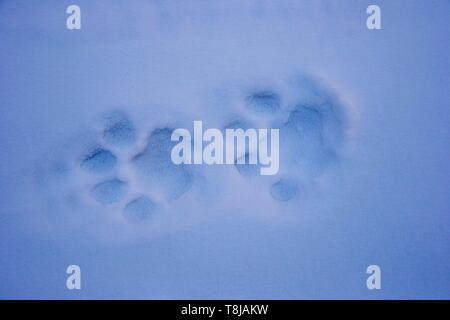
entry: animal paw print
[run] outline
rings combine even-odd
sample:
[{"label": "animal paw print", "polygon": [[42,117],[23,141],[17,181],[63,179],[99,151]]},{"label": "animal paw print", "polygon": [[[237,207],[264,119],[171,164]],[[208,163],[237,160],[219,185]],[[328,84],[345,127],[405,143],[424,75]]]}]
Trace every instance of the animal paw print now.
[{"label": "animal paw print", "polygon": [[102,208],[108,211],[118,211],[121,219],[131,223],[141,223],[150,220],[162,210],[160,202],[177,200],[190,190],[193,184],[193,172],[183,165],[176,165],[171,162],[170,154],[173,144],[171,140],[172,129],[167,127],[155,128],[148,134],[140,134],[130,117],[123,111],[113,111],[104,116],[102,128],[86,137],[81,134],[77,141],[67,144],[67,149],[65,155],[60,151],[51,153],[59,155],[47,162],[51,164],[39,171],[39,186],[46,185],[53,188],[52,206],[61,198],[70,199],[79,204]]},{"label": "animal paw print", "polygon": [[233,129],[238,128],[280,128],[280,172],[274,177],[259,177],[260,164],[249,164],[249,156],[254,150],[246,150],[245,153],[237,156],[245,158],[244,165],[235,161],[236,170],[244,179],[259,179],[259,183],[268,184],[267,189],[272,199],[278,202],[285,202],[293,200],[299,197],[304,189],[324,172],[329,167],[338,160],[340,151],[345,142],[348,118],[346,109],[337,96],[311,77],[300,76],[278,85],[236,92],[234,98],[228,98],[237,108],[234,113],[239,115],[235,117],[224,127]]}]

